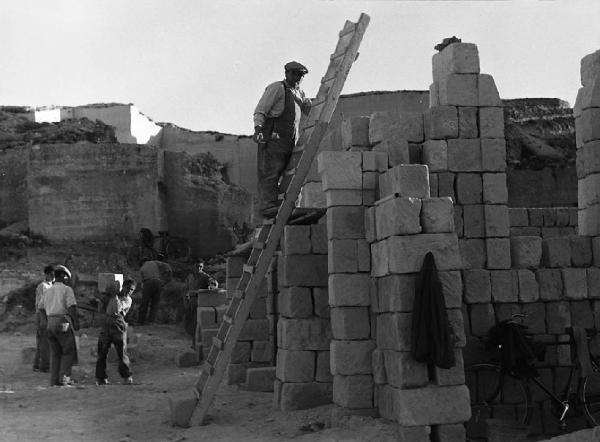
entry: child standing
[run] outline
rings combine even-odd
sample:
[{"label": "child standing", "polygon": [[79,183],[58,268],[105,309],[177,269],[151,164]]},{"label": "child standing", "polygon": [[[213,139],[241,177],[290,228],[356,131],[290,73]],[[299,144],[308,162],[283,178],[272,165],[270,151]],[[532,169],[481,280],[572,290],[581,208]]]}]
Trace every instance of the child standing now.
[{"label": "child standing", "polygon": [[102,326],[98,341],[98,356],[95,374],[97,385],[104,385],[109,384],[108,377],[106,371],[107,361],[107,357],[111,344],[114,344],[119,360],[118,370],[124,384],[133,384],[132,373],[126,347],[127,341],[127,322],[124,320],[132,304],[131,294],[135,291],[136,285],[135,281],[128,279],[123,284],[122,290],[118,293],[118,282],[117,285],[117,293],[110,293],[104,305],[106,310],[105,320]]}]

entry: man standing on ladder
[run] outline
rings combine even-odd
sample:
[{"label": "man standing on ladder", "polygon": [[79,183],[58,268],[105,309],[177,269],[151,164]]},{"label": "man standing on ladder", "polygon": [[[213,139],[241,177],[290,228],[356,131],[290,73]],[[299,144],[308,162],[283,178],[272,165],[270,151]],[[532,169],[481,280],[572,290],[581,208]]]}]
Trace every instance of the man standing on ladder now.
[{"label": "man standing on ladder", "polygon": [[261,215],[266,218],[271,218],[276,215],[279,204],[278,198],[279,190],[278,181],[287,165],[298,139],[301,114],[306,114],[310,111],[311,101],[299,87],[301,80],[308,71],[306,67],[294,60],[285,65],[285,79],[268,85],[257,105],[254,114],[254,140],[258,145],[257,159],[258,179],[258,187]]}]

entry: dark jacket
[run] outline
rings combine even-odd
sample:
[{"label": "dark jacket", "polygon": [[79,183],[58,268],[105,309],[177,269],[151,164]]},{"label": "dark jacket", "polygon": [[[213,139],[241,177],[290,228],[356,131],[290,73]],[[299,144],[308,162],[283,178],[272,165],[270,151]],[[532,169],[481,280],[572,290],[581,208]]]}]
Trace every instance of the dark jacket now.
[{"label": "dark jacket", "polygon": [[433,254],[429,251],[425,257],[419,274],[416,283],[412,322],[412,355],[417,361],[435,365],[446,370],[456,365],[454,349],[455,345],[455,336],[448,319],[442,285],[438,273]]}]

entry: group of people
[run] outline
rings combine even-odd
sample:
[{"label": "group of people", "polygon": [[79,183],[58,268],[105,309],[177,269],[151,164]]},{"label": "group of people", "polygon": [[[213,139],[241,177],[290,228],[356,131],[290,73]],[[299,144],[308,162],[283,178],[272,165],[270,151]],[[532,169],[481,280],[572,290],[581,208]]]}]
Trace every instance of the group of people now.
[{"label": "group of people", "polygon": [[[68,284],[72,274],[68,268],[62,265],[44,267],[44,279],[36,288],[35,308],[36,326],[36,351],[33,366],[33,371],[50,372],[50,386],[68,386],[74,384],[71,375],[72,366],[78,363],[75,331],[79,330],[77,307],[74,291]],[[137,285],[133,279],[126,279],[121,286],[119,280],[96,298],[98,311],[102,313],[102,323],[98,340],[95,376],[97,385],[109,385],[107,373],[107,358],[111,345],[114,345],[119,360],[118,371],[125,384],[133,384],[132,372],[129,358],[127,354],[127,333],[128,325],[126,318],[132,307],[132,297]],[[168,264],[160,261],[146,261],[141,263],[140,274],[142,282],[142,298],[138,314],[138,321],[140,325],[155,321],[162,289],[172,278],[172,269]],[[217,288],[218,284],[216,280],[204,271],[204,262],[200,261],[191,275],[186,280],[186,291],[202,289]]]}]

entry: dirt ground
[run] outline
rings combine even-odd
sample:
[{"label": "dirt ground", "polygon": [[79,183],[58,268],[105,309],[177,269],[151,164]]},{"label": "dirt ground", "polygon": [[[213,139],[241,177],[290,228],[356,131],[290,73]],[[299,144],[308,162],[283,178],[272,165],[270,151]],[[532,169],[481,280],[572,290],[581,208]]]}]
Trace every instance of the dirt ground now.
[{"label": "dirt ground", "polygon": [[73,369],[73,376],[78,382],[76,387],[48,387],[49,375],[32,371],[32,348],[36,346],[33,328],[30,324],[17,330],[0,334],[0,440],[4,442],[48,441],[52,442],[89,441],[227,441],[278,441],[291,439],[305,441],[370,441],[403,440],[396,425],[379,419],[356,417],[345,420],[340,427],[330,428],[330,406],[287,413],[272,409],[272,393],[248,392],[237,386],[222,385],[216,397],[208,425],[185,429],[171,426],[168,397],[189,391],[196,381],[198,367],[178,368],[174,360],[176,355],[189,349],[191,339],[183,333],[180,326],[166,325],[135,327],[132,331],[138,339],[131,347],[132,365],[136,385],[121,385],[115,361],[108,363],[108,372],[112,385],[99,387],[94,384],[95,350],[98,330],[90,328],[78,331],[80,364]]}]

